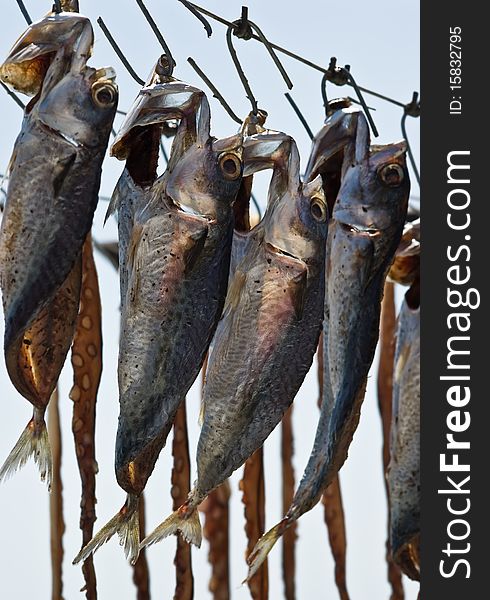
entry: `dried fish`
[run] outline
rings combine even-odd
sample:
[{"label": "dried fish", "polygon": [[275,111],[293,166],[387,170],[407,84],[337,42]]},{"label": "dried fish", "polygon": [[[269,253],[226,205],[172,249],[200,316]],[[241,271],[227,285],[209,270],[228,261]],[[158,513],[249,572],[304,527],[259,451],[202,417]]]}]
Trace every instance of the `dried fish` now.
[{"label": "dried fish", "polygon": [[316,505],[324,491],[331,482],[346,459],[348,449],[358,423],[369,369],[373,359],[378,336],[381,299],[386,275],[401,237],[408,204],[409,182],[405,159],[406,146],[404,142],[369,148],[369,134],[365,121],[357,121],[356,143],[346,147],[341,187],[334,207],[327,245],[327,287],[325,297],[324,344],[324,358],[325,370],[322,408],[313,450],[301,482],[291,506],[283,519],[260,539],[249,561],[249,578],[253,575],[278,539],[291,524]]},{"label": "dried fish", "polygon": [[299,173],[299,156],[295,142],[284,133],[266,132],[246,138],[244,144],[245,175],[274,166],[267,211],[261,223],[251,231],[246,253],[235,271],[209,360],[204,393],[204,420],[197,451],[198,479],[187,501],[142,542],[145,546],[179,531],[187,541],[201,545],[201,531],[197,507],[211,491],[219,485],[263,444],[293,400],[312,362],[321,327],[327,210],[319,178],[308,184],[301,184]]},{"label": "dried fish", "polygon": [[6,362],[10,378],[17,389],[34,407],[34,415],[0,472],[0,479],[12,473],[32,455],[40,468],[42,477],[49,477],[51,458],[44,420],[45,410],[55,386],[73,336],[80,286],[80,256],[83,243],[91,225],[97,201],[102,164],[116,108],[118,94],[112,69],[95,69],[85,65],[93,45],[93,31],[88,19],[75,13],[51,14],[31,25],[14,46],[7,59],[0,67],[0,79],[15,89],[35,96],[26,108],[22,129],[16,141],[10,164],[9,186],[0,235],[0,277],[6,323],[4,343]]},{"label": "dried fish", "polygon": [[[160,74],[162,63],[161,59],[142,89],[113,144],[112,153],[121,159],[126,159],[126,167],[118,183],[108,212],[118,209],[119,233],[119,257],[122,315],[122,327],[119,357],[120,416],[116,444],[116,474],[119,485],[128,493],[126,504],[77,556],[76,562],[87,556],[117,532],[132,563],[137,560],[139,543],[137,511],[138,498],[144,488],[171,428],[177,410],[198,374],[221,313],[226,293],[233,229],[233,205],[242,177],[242,134],[215,141],[210,135],[210,113],[207,99],[201,90]],[[161,123],[178,117],[179,123],[166,171],[159,178],[156,173]]]},{"label": "dried fish", "polygon": [[393,412],[391,431],[391,457],[387,475],[390,494],[390,523],[391,527],[390,540],[394,560],[411,579],[420,580],[420,306],[407,294],[400,311],[398,319],[396,352],[394,365]]}]

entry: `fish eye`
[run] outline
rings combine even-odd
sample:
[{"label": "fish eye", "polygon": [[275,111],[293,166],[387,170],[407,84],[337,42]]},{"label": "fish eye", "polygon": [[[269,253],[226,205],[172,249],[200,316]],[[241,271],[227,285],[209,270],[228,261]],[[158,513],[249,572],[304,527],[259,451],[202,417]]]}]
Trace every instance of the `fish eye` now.
[{"label": "fish eye", "polygon": [[390,187],[397,187],[403,182],[404,178],[404,172],[401,166],[397,164],[389,164],[382,167],[379,171],[379,176],[382,182],[386,185]]},{"label": "fish eye", "polygon": [[328,214],[327,208],[323,200],[317,197],[313,197],[310,202],[310,210],[311,214],[315,220],[322,223],[326,222]]},{"label": "fish eye", "polygon": [[225,178],[231,181],[238,179],[242,173],[242,164],[239,158],[235,154],[231,153],[223,153],[219,158],[219,165],[222,172]]},{"label": "fish eye", "polygon": [[92,87],[92,96],[94,101],[96,105],[102,108],[112,107],[116,101],[116,90],[114,86],[108,82],[95,82]]}]

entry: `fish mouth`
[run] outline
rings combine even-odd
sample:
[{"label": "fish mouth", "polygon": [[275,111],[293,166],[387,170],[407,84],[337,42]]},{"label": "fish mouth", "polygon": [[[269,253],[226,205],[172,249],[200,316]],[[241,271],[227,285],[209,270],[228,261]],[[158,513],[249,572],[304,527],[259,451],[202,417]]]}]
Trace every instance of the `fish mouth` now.
[{"label": "fish mouth", "polygon": [[184,215],[196,218],[203,220],[206,220],[209,224],[213,224],[217,222],[215,218],[214,218],[209,215],[204,214],[197,211],[190,206],[176,200],[167,194],[167,197],[170,204],[176,211]]},{"label": "fish mouth", "polygon": [[342,222],[339,221],[339,225],[347,232],[357,234],[355,235],[371,238],[379,237],[381,235],[382,231],[376,228],[364,226],[357,224],[356,225]]},{"label": "fish mouth", "polygon": [[19,92],[32,96],[38,94],[41,89],[48,70],[58,52],[64,51],[68,64],[71,59],[67,47],[73,50],[77,57],[85,61],[90,55],[93,42],[93,32],[90,22],[87,18],[76,13],[63,13],[59,14],[50,14],[44,18],[30,25],[13,46],[7,58],[0,67],[0,78],[3,82]]},{"label": "fish mouth", "polygon": [[266,247],[267,245],[268,250],[275,254],[288,257],[297,261],[298,261],[302,260],[300,258],[274,245],[269,242],[266,242]]}]

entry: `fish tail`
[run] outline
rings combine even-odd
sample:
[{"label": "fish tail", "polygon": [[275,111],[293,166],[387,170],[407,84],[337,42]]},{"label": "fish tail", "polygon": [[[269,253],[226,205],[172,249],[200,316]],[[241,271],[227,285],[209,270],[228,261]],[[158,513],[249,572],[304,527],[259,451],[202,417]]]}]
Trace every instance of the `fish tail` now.
[{"label": "fish tail", "polygon": [[120,541],[120,545],[124,547],[125,555],[133,566],[136,562],[139,555],[139,521],[138,504],[139,500],[137,496],[128,494],[126,502],[122,508],[80,551],[73,561],[74,564],[84,561],[101,546],[117,533]]},{"label": "fish tail", "polygon": [[193,544],[199,548],[202,541],[202,531],[197,506],[189,506],[188,501],[175,511],[141,542],[140,549],[158,542],[164,538],[180,532],[181,536],[189,543]]},{"label": "fish tail", "polygon": [[46,481],[49,490],[50,489],[52,477],[52,458],[48,434],[43,414],[39,416],[36,412],[25,428],[0,470],[0,482],[11,477],[14,473],[25,465],[31,456],[32,456],[39,469],[42,481]]},{"label": "fish tail", "polygon": [[256,573],[267,557],[272,548],[288,527],[289,525],[287,518],[285,518],[277,524],[260,538],[257,542],[253,550],[247,559],[247,563],[249,566],[247,577],[242,583],[249,581]]}]

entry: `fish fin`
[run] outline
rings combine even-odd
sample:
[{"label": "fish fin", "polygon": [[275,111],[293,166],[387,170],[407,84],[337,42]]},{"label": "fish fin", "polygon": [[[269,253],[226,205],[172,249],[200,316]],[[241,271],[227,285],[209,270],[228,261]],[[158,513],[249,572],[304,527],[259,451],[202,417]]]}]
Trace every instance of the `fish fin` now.
[{"label": "fish fin", "polygon": [[185,504],[175,511],[141,542],[140,546],[140,550],[145,547],[156,543],[169,536],[180,532],[181,536],[189,543],[193,544],[199,548],[202,541],[202,532],[197,507],[192,507],[189,509],[187,504]]},{"label": "fish fin", "polygon": [[233,310],[238,306],[242,290],[244,286],[246,279],[246,275],[244,272],[237,268],[234,275],[231,283],[228,290],[223,311],[223,316]]},{"label": "fish fin", "polygon": [[406,364],[410,355],[411,348],[411,344],[405,344],[402,349],[399,355],[395,366],[394,381],[397,382],[399,381],[401,377]]},{"label": "fish fin", "polygon": [[292,300],[295,312],[295,315],[298,321],[302,319],[304,307],[307,283],[307,268],[305,266],[300,273],[291,280],[289,284],[289,290]]},{"label": "fish fin", "polygon": [[205,406],[204,399],[202,398],[200,406],[200,409],[198,419],[198,424],[201,428],[202,426],[204,421],[205,415]]},{"label": "fish fin", "polygon": [[247,563],[249,566],[249,570],[246,578],[242,583],[249,581],[256,573],[267,557],[269,553],[277,541],[284,531],[284,520],[277,524],[258,540],[253,550],[247,559]]},{"label": "fish fin", "polygon": [[38,465],[42,481],[46,481],[49,489],[50,489],[52,477],[52,458],[48,434],[45,422],[37,423],[33,418],[29,422],[16,443],[0,470],[0,482],[11,477],[18,470],[23,467],[31,456],[34,458],[34,462]]},{"label": "fish fin", "polygon": [[80,551],[73,561],[74,564],[84,561],[101,546],[105,543],[116,533],[118,534],[121,546],[123,546],[126,557],[133,566],[136,562],[139,555],[139,526],[138,497],[134,496],[128,495],[127,501],[121,509]]},{"label": "fish fin", "polygon": [[104,218],[104,222],[103,224],[105,225],[110,216],[114,214],[119,208],[120,199],[119,196],[118,189],[116,188],[113,193],[109,202],[109,204]]},{"label": "fish fin", "polygon": [[186,249],[184,257],[185,265],[185,273],[189,273],[193,268],[196,262],[204,247],[206,239],[208,235],[208,227],[206,226],[199,230],[189,236],[190,241],[189,245]]}]

